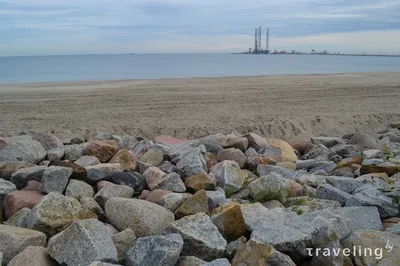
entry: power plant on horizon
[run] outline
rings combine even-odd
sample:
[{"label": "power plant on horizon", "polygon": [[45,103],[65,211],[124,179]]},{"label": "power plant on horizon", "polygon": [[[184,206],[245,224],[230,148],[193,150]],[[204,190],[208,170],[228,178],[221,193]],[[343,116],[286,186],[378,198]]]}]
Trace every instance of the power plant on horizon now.
[{"label": "power plant on horizon", "polygon": [[269,52],[269,28],[266,29],[266,46],[264,50],[262,48],[262,27],[260,26],[257,28],[255,28],[255,38],[254,49],[250,48],[249,49],[247,52],[244,53],[248,54],[268,54]]}]

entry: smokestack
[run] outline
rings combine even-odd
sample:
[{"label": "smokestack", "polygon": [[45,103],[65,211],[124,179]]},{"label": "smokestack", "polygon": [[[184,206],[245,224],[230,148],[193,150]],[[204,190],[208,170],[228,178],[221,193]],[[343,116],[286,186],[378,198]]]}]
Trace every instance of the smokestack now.
[{"label": "smokestack", "polygon": [[266,53],[268,53],[269,49],[269,28],[267,28],[266,35]]},{"label": "smokestack", "polygon": [[255,30],[255,46],[254,51],[257,52],[258,50],[258,32],[256,27]]},{"label": "smokestack", "polygon": [[263,27],[259,26],[259,33],[258,37],[259,39],[258,44],[259,48],[258,46],[258,51],[261,52],[262,48],[261,40],[262,38],[262,28]]}]

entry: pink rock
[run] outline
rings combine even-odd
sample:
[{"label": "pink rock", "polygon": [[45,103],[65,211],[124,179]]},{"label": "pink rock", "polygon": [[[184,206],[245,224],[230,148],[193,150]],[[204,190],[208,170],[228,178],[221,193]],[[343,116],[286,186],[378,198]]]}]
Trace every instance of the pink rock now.
[{"label": "pink rock", "polygon": [[160,204],[163,196],[172,192],[165,190],[156,189],[156,190],[150,192],[147,196],[146,200],[155,203]]},{"label": "pink rock", "polygon": [[14,191],[12,192],[7,194],[4,199],[4,206],[6,219],[7,219],[17,212],[23,208],[27,207],[31,209],[44,197],[44,195],[37,191],[27,190],[22,190],[18,191]]},{"label": "pink rock", "polygon": [[161,135],[154,138],[154,140],[158,142],[162,142],[168,145],[177,145],[183,143],[187,141],[186,139],[180,139],[170,136]]},{"label": "pink rock", "polygon": [[149,167],[143,174],[144,177],[149,188],[152,190],[158,185],[162,178],[166,175],[162,170],[157,167]]},{"label": "pink rock", "polygon": [[115,186],[115,184],[108,181],[98,181],[96,187],[97,185],[97,191],[99,191],[103,188],[107,186]]},{"label": "pink rock", "polygon": [[36,191],[40,193],[41,191],[40,184],[41,183],[35,180],[29,180],[25,188],[21,189],[24,191]]},{"label": "pink rock", "polygon": [[139,197],[138,198],[138,199],[145,200],[146,200],[147,197],[151,191],[149,190],[143,190]]}]

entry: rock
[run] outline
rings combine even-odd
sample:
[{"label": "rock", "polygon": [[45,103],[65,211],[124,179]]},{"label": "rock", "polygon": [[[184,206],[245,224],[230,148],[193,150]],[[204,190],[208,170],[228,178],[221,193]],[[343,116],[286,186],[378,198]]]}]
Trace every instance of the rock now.
[{"label": "rock", "polygon": [[247,242],[247,240],[243,235],[236,240],[231,242],[227,245],[224,253],[224,257],[229,258],[227,259],[232,260],[238,248],[239,248]]},{"label": "rock", "polygon": [[334,252],[342,249],[340,242],[335,232],[327,225],[322,227],[318,230],[314,230],[312,234],[312,241],[314,248],[314,250],[318,248],[319,249],[325,251],[329,250],[328,255],[315,254],[312,251],[309,255],[313,255],[311,264],[316,266],[321,265],[344,265],[344,255],[340,252],[337,256]]},{"label": "rock", "polygon": [[47,151],[51,150],[55,148],[60,148],[64,147],[62,141],[53,134],[48,132],[44,133],[41,133],[34,135],[33,139],[41,143],[45,150]]},{"label": "rock", "polygon": [[16,256],[9,262],[8,266],[55,266],[60,265],[53,259],[52,259],[48,252],[47,248],[39,246],[28,246],[20,253]]},{"label": "rock", "polygon": [[230,149],[220,150],[222,151],[218,152],[217,159],[219,162],[227,160],[233,161],[237,162],[240,168],[242,168],[245,166],[247,159],[243,152],[241,150],[233,148],[228,148]]},{"label": "rock", "polygon": [[164,161],[159,167],[161,170],[167,174],[174,172],[176,172],[176,166],[172,164],[172,163],[168,161]]},{"label": "rock", "polygon": [[189,191],[191,191],[195,192],[203,189],[206,190],[215,190],[215,181],[212,177],[207,175],[203,173],[197,175],[189,177],[186,179],[184,184]]},{"label": "rock", "polygon": [[342,144],[344,145],[338,145],[334,147],[330,150],[332,154],[342,156],[340,157],[347,158],[361,156],[361,151],[354,145]]},{"label": "rock", "polygon": [[46,167],[44,166],[32,166],[34,167],[23,168],[18,170],[11,175],[11,177],[10,181],[16,185],[17,189],[21,189],[25,187],[30,180],[35,180],[40,182],[42,178],[44,171],[45,173]]},{"label": "rock", "polygon": [[204,266],[231,266],[231,265],[228,259],[224,258],[219,258],[221,259],[217,259],[210,262],[205,263]]},{"label": "rock", "polygon": [[7,146],[0,150],[0,162],[11,161],[23,161],[29,163],[37,164],[45,158],[46,154],[45,150],[40,142],[33,140],[31,136],[16,136],[11,138]]},{"label": "rock", "polygon": [[25,207],[26,208],[23,208],[17,212],[7,220],[4,224],[17,227],[26,228],[28,227],[28,223],[31,215],[31,211],[29,208]]},{"label": "rock", "polygon": [[250,193],[254,200],[261,202],[272,200],[277,200],[282,202],[287,195],[286,189],[283,183],[282,177],[277,174],[273,173],[268,175],[260,177],[260,178],[254,181],[249,184]]},{"label": "rock", "polygon": [[244,204],[240,205],[245,223],[246,229],[251,232],[255,229],[264,216],[268,215],[268,209],[261,204],[262,203],[256,202],[258,203],[250,204]]},{"label": "rock", "polygon": [[[400,260],[400,252],[398,248],[398,243],[400,243],[400,236],[394,234],[372,230],[358,230],[354,232],[349,238],[347,247],[351,249],[353,247],[362,247],[361,251],[368,250],[366,251],[367,257],[364,252],[355,252],[354,258],[356,265],[364,265],[368,266],[377,265],[397,265]],[[392,249],[388,249],[387,244],[392,245]],[[369,256],[369,250],[371,250],[372,256]]]},{"label": "rock", "polygon": [[317,164],[318,166],[314,168],[310,169],[310,173],[315,173],[323,171],[323,172],[328,173],[332,172],[337,166],[336,163],[332,162],[321,162]]},{"label": "rock", "polygon": [[42,232],[49,236],[52,236],[68,227],[73,221],[86,219],[97,218],[95,214],[87,209],[82,208],[80,204],[76,199],[64,196],[56,192],[52,192],[44,197],[42,199],[31,211],[31,218],[28,225],[29,228]]},{"label": "rock", "polygon": [[55,166],[50,166],[44,171],[43,176],[41,182],[41,188],[42,192],[47,193],[56,192],[63,193],[65,190],[68,183],[69,179],[72,174],[73,170],[71,168]]},{"label": "rock", "polygon": [[157,189],[153,191],[149,191],[147,194],[146,191],[143,191],[139,198],[140,199],[144,199],[151,202],[161,205],[162,199],[165,195],[172,193],[169,191]]},{"label": "rock", "polygon": [[180,257],[176,265],[177,266],[204,266],[205,263],[208,263],[194,256],[183,256],[181,257]]},{"label": "rock", "polygon": [[120,233],[120,231],[112,225],[107,223],[104,223],[105,226],[109,235],[112,236],[118,233]]},{"label": "rock", "polygon": [[4,206],[5,213],[5,217],[8,218],[12,216],[20,210],[26,207],[28,208],[32,208],[45,196],[40,193],[41,192],[35,191],[25,191],[19,190],[21,191],[14,191],[9,193],[5,196],[3,204]]},{"label": "rock", "polygon": [[47,160],[61,160],[65,153],[65,151],[64,147],[57,147],[59,148],[54,148],[46,152],[47,155],[46,156]]},{"label": "rock", "polygon": [[315,145],[308,153],[304,154],[301,158],[303,160],[315,159],[322,156],[323,157],[327,157],[330,152],[330,150],[325,146],[321,144],[317,144],[319,145]]},{"label": "rock", "polygon": [[116,141],[112,140],[96,140],[88,143],[85,147],[84,151],[84,155],[89,155],[97,157],[102,163],[108,162],[117,151],[118,149],[118,145]]},{"label": "rock", "polygon": [[140,157],[140,160],[145,163],[147,163],[153,166],[160,166],[163,161],[164,154],[158,149],[151,149]]},{"label": "rock", "polygon": [[205,156],[206,152],[205,147],[202,145],[198,146],[200,147],[190,149],[189,151],[182,156],[180,160],[177,164],[177,170],[180,175],[182,178],[186,178],[198,174],[203,173],[207,173],[208,170]]},{"label": "rock", "polygon": [[94,262],[88,265],[89,266],[121,266],[123,265],[117,264],[115,264],[103,262],[95,261],[97,262]]},{"label": "rock", "polygon": [[354,157],[346,158],[340,161],[337,165],[337,167],[349,167],[353,165],[354,164],[361,164],[363,160],[363,157],[361,156],[356,156],[358,157]]},{"label": "rock", "polygon": [[93,187],[83,181],[71,179],[66,189],[65,194],[66,196],[75,198],[79,200],[83,197],[93,197],[94,192]]},{"label": "rock", "polygon": [[306,196],[301,196],[303,197],[298,197],[288,198],[284,205],[287,207],[291,207],[291,209],[299,214],[298,211],[301,210],[307,209],[307,212],[309,212],[331,208],[337,208],[341,206],[342,205],[338,202],[333,200],[328,200],[310,197]]},{"label": "rock", "polygon": [[275,165],[277,166],[291,170],[295,171],[296,169],[296,164],[291,162],[279,162]]},{"label": "rock", "polygon": [[311,238],[311,233],[313,229],[309,224],[300,219],[296,213],[279,209],[275,209],[269,210],[264,207],[255,207],[247,208],[242,208],[242,212],[247,226],[252,230],[251,238],[263,243],[271,245],[279,251],[289,255],[292,258],[301,258],[307,256],[306,249],[312,247]]},{"label": "rock", "polygon": [[296,170],[300,170],[303,169],[309,171],[309,170],[318,166],[318,161],[317,161],[314,159],[310,159],[306,160],[298,160],[296,163]]},{"label": "rock", "polygon": [[260,149],[268,147],[268,143],[266,139],[254,133],[249,133],[249,134],[242,136],[245,137],[248,141],[248,146],[255,149],[257,151],[261,150]]},{"label": "rock", "polygon": [[311,138],[312,143],[316,145],[321,144],[328,148],[330,148],[336,146],[336,145],[345,143],[345,141],[344,140],[340,138],[324,137],[315,137]]},{"label": "rock", "polygon": [[83,144],[75,144],[73,145],[69,145],[65,146],[65,150],[64,155],[65,155],[65,159],[71,162],[77,160],[84,155],[84,151],[85,147]]},{"label": "rock", "polygon": [[95,214],[96,214],[99,219],[99,220],[103,221],[106,220],[105,214],[104,212],[98,203],[91,197],[82,197],[80,200],[80,205],[81,203],[82,207],[89,210]]},{"label": "rock", "polygon": [[354,194],[349,200],[347,200],[345,205],[346,207],[361,206],[375,206],[378,208],[381,218],[384,219],[394,217],[398,215],[399,211],[397,204],[394,204],[392,199],[384,195],[377,190],[372,189],[368,189],[363,191],[359,193]]},{"label": "rock", "polygon": [[300,140],[300,141],[293,143],[291,143],[292,148],[296,151],[299,152],[300,155],[303,155],[309,152],[314,146],[314,144],[312,144],[312,142],[305,140]]},{"label": "rock", "polygon": [[362,182],[353,178],[342,177],[334,176],[328,176],[327,178],[326,176],[327,183],[347,193],[352,193],[358,188],[364,185]]},{"label": "rock", "polygon": [[143,236],[160,234],[170,223],[174,221],[174,216],[172,212],[167,209],[156,204],[147,201],[134,199],[112,198],[106,202],[105,209],[106,214],[110,222],[121,231],[130,228],[135,232],[136,236]]},{"label": "rock", "polygon": [[162,135],[160,136],[156,136],[154,139],[154,141],[160,142],[164,143],[168,145],[178,145],[183,143],[187,141],[186,139],[180,139],[170,136],[166,136]]},{"label": "rock", "polygon": [[100,160],[96,157],[94,156],[90,156],[84,155],[74,162],[76,164],[83,167],[92,166],[96,165],[101,164]]},{"label": "rock", "polygon": [[98,191],[94,198],[99,205],[104,209],[105,203],[110,199],[115,197],[122,198],[132,198],[134,191],[131,187],[123,185],[113,185],[111,186],[107,186]]},{"label": "rock", "polygon": [[235,240],[244,235],[246,230],[243,217],[239,203],[229,203],[219,207],[212,211],[211,215],[211,219],[225,239]]},{"label": "rock", "polygon": [[113,173],[110,178],[111,182],[118,185],[125,185],[130,187],[134,189],[136,193],[137,192],[140,192],[145,188],[146,184],[145,178],[139,173],[137,172],[116,172],[118,173]]},{"label": "rock", "polygon": [[0,225],[0,251],[3,255],[3,262],[6,266],[10,261],[13,258],[21,252],[28,246],[46,246],[46,237],[43,233],[36,231],[28,229],[5,225]]},{"label": "rock", "polygon": [[310,224],[317,229],[328,224],[333,229],[340,240],[347,238],[354,230],[363,229],[382,230],[382,224],[377,207],[365,206],[367,207],[345,207],[343,208],[327,209],[308,213],[298,216],[303,220]]},{"label": "rock", "polygon": [[127,266],[149,266],[158,265],[173,266],[177,263],[178,259],[183,247],[184,242],[180,234],[168,234],[161,236],[154,236],[142,237],[137,240],[134,245],[129,251],[127,255]]},{"label": "rock", "polygon": [[398,235],[400,235],[400,223],[396,223],[398,224],[394,224],[388,227],[385,231],[386,232]]},{"label": "rock", "polygon": [[276,200],[270,200],[272,201],[267,201],[261,204],[265,207],[269,209],[280,208],[284,208],[283,204],[280,202]]},{"label": "rock", "polygon": [[161,181],[162,179],[166,174],[163,172],[157,167],[149,167],[143,174],[144,177],[148,186],[151,190],[155,190],[157,186]]},{"label": "rock", "polygon": [[220,174],[215,176],[216,178],[217,186],[223,188],[225,192],[228,196],[233,194],[241,189],[247,176],[248,176],[246,172],[234,166],[232,166],[226,165],[228,166],[223,166],[222,170]]},{"label": "rock", "polygon": [[26,162],[20,161],[15,162],[8,161],[4,161],[6,162],[0,162],[0,178],[7,180],[10,180],[12,174],[18,170],[22,168],[26,168],[34,166],[34,164],[31,164]]},{"label": "rock", "polygon": [[211,211],[215,209],[221,205],[226,203],[226,197],[225,192],[222,188],[218,188],[218,186],[215,191],[206,191],[207,199],[208,197],[208,202],[209,210]]},{"label": "rock", "polygon": [[307,185],[313,187],[317,187],[318,185],[325,184],[326,182],[326,177],[321,175],[309,174],[303,174],[305,175],[301,175],[296,181],[300,184]]},{"label": "rock", "polygon": [[296,162],[297,160],[297,156],[294,151],[292,147],[285,141],[278,139],[274,139],[274,138],[270,140],[271,146],[280,150],[280,156],[278,159],[279,161],[286,162]]},{"label": "rock", "polygon": [[137,165],[137,161],[138,159],[133,156],[128,150],[120,150],[111,158],[110,163],[120,163],[123,170],[126,171],[133,171],[136,169]]},{"label": "rock", "polygon": [[166,229],[166,233],[180,233],[183,239],[184,243],[183,249],[180,255],[187,256],[195,256],[201,259],[208,261],[216,259],[223,255],[227,243],[209,217],[203,213],[199,213],[191,216],[187,216],[170,224]]},{"label": "rock", "polygon": [[165,175],[159,180],[155,186],[152,186],[152,189],[160,189],[169,191],[174,192],[185,192],[186,188],[182,180],[179,175],[180,174],[175,173],[171,173],[166,175]]},{"label": "rock", "polygon": [[342,167],[330,172],[330,175],[335,176],[349,177],[354,178],[353,169],[350,167]]},{"label": "rock", "polygon": [[17,190],[17,188],[15,184],[9,181],[2,179],[0,179],[0,208],[1,208],[4,198],[7,194],[13,191]]},{"label": "rock", "polygon": [[139,172],[139,173],[144,174],[144,173],[148,168],[153,167],[152,165],[141,161],[137,161],[137,168]]},{"label": "rock", "polygon": [[384,172],[391,176],[399,172],[400,172],[400,167],[398,164],[389,162],[384,162],[383,160],[379,159],[372,159],[370,160],[366,159],[362,162],[362,166],[360,172],[362,173],[360,174],[376,173],[380,173]]},{"label": "rock", "polygon": [[123,171],[121,165],[118,163],[113,164],[109,163],[104,163],[106,164],[102,164],[91,166],[86,167],[87,175],[87,183],[92,184],[94,184],[101,180],[110,178],[114,173],[122,172]]},{"label": "rock", "polygon": [[99,140],[109,140],[113,137],[112,136],[106,133],[100,131],[98,132],[90,132],[86,137],[86,138],[88,141]]},{"label": "rock", "polygon": [[[158,204],[168,209],[173,212],[187,199],[193,196],[189,193],[168,193],[166,194],[161,196],[161,198],[159,202],[155,202]],[[154,193],[155,191],[151,192]]]},{"label": "rock", "polygon": [[248,139],[244,137],[237,137],[237,136],[233,134],[229,134],[228,136],[227,134],[227,141],[224,147],[227,148],[235,148],[240,150],[243,152],[245,152],[247,150],[248,146]]},{"label": "rock", "polygon": [[373,149],[377,147],[377,140],[372,136],[365,133],[359,132],[358,132],[354,134],[350,140],[349,143],[355,145],[360,149],[372,148]]},{"label": "rock", "polygon": [[47,246],[49,254],[59,263],[68,265],[85,266],[95,261],[107,261],[112,262],[117,260],[117,251],[109,234],[104,224],[94,219],[87,219],[89,220],[75,221],[69,227],[62,232],[50,238]]},{"label": "rock", "polygon": [[362,152],[362,155],[364,159],[379,159],[384,158],[384,153],[381,151],[377,149],[374,149],[370,150],[366,150]]},{"label": "rock", "polygon": [[117,142],[119,150],[125,149],[131,151],[133,150],[138,141],[136,138],[136,137],[128,135],[118,136],[119,135],[114,135],[110,137]]},{"label": "rock", "polygon": [[112,240],[117,250],[118,256],[118,258],[117,258],[119,262],[124,262],[126,258],[126,255],[129,250],[132,246],[136,238],[134,231],[128,228],[129,229],[126,229],[121,232],[111,235]]},{"label": "rock", "polygon": [[396,122],[395,122],[391,124],[391,127],[394,128],[400,129],[400,121]]},{"label": "rock", "polygon": [[205,190],[201,190],[197,192],[193,196],[187,199],[178,207],[174,213],[176,218],[176,219],[180,219],[185,216],[193,215],[199,213],[207,213],[207,215],[209,211],[208,206],[208,199]]},{"label": "rock", "polygon": [[281,175],[281,177],[286,179],[295,180],[295,182],[298,178],[299,177],[305,173],[298,171],[294,171],[284,168],[278,166],[270,165],[264,165],[260,164],[257,168],[257,173],[258,171],[259,176],[264,176],[274,173]]},{"label": "rock", "polygon": [[316,197],[320,199],[324,199],[336,201],[343,205],[347,202],[346,201],[352,197],[352,195],[345,192],[337,188],[336,188],[329,184],[323,184],[318,186],[316,193]]},{"label": "rock", "polygon": [[107,181],[103,181],[105,180],[97,182],[96,186],[97,190],[98,191],[99,191],[105,187],[110,186],[114,186],[115,184],[111,182]]},{"label": "rock", "polygon": [[72,174],[70,178],[72,179],[76,179],[84,181],[87,181],[87,173],[86,169],[74,163],[63,161],[59,161],[53,160],[52,162],[51,160],[48,166],[48,167],[53,166],[68,167],[72,169],[73,170]]},{"label": "rock", "polygon": [[238,248],[232,261],[232,266],[236,266],[247,265],[251,266],[266,265],[278,265],[293,266],[297,265],[290,259],[290,257],[277,251],[275,248],[268,244],[259,242],[258,240],[250,239],[247,243]]}]

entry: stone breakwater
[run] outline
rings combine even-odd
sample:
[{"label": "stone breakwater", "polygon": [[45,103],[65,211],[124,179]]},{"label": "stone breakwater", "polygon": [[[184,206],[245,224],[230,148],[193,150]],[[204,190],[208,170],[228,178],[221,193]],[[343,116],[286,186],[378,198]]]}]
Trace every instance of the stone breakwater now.
[{"label": "stone breakwater", "polygon": [[[383,249],[378,265],[400,265],[400,223],[399,212],[400,190],[400,123],[396,123],[376,137],[358,131],[340,138],[321,136],[290,144],[282,139],[268,139],[253,133],[240,136],[229,133],[212,135],[192,140],[183,140],[165,136],[156,137],[153,141],[129,135],[110,135],[100,132],[81,138],[60,139],[52,133],[32,133],[0,139],[0,265],[22,266],[27,265],[66,265],[70,266],[91,265],[181,265],[377,265],[376,257],[362,254],[316,255],[311,250],[338,249],[360,247],[373,250]],[[388,241],[395,247],[390,251],[385,248]]]}]

